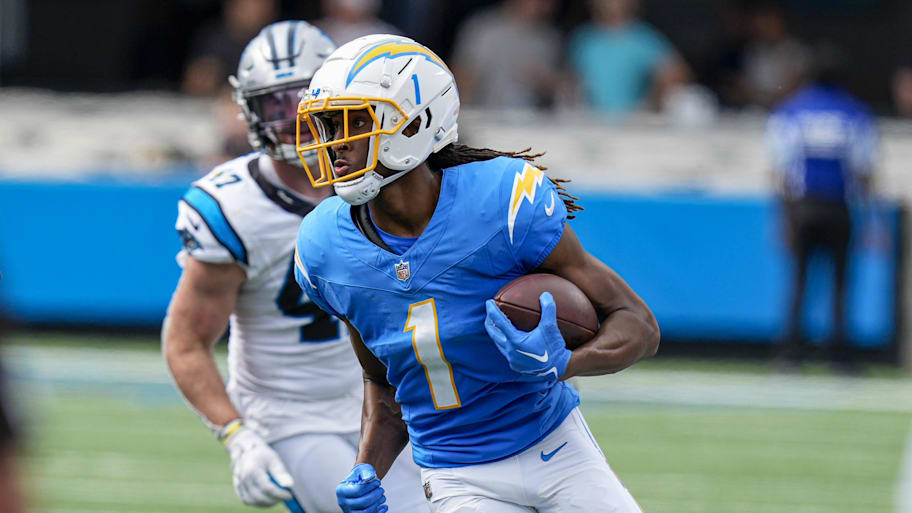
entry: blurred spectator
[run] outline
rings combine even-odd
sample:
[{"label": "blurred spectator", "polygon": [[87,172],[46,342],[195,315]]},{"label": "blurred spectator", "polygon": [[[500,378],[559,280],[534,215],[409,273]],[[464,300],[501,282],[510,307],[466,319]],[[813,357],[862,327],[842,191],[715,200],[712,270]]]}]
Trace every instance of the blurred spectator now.
[{"label": "blurred spectator", "polygon": [[457,5],[451,0],[383,0],[379,16],[386,20],[395,20],[395,25],[402,33],[430,48],[439,55],[449,55],[453,41],[455,26],[462,26],[457,20],[459,15],[459,9],[472,9],[472,4],[479,0],[461,0]]},{"label": "blurred spectator", "polygon": [[749,39],[748,22],[748,12],[741,6],[727,4],[721,7],[718,13],[719,19],[720,36],[718,41],[713,45],[715,50],[704,76],[705,80],[718,95],[722,107],[742,107],[747,104],[744,91],[742,75],[745,48]]},{"label": "blurred spectator", "polygon": [[770,108],[776,105],[795,91],[807,78],[810,62],[810,53],[807,47],[790,33],[784,14],[774,3],[756,5],[748,13],[748,28],[749,38],[744,51],[738,96],[744,103]]},{"label": "blurred spectator", "polygon": [[658,108],[669,90],[690,80],[689,68],[664,36],[636,16],[637,0],[589,0],[592,22],[579,27],[571,34],[568,51],[570,65],[580,81],[587,102],[599,110],[607,113],[620,114],[645,106],[654,109]]},{"label": "blurred spectator", "polygon": [[153,90],[158,89],[175,89],[179,87],[184,70],[184,62],[188,48],[187,38],[175,37],[175,34],[190,34],[194,27],[192,17],[189,10],[181,10],[181,4],[174,2],[162,2],[158,0],[138,0],[130,24],[134,28],[130,31],[133,41],[129,63],[129,76],[133,85],[137,88]]},{"label": "blurred spectator", "polygon": [[823,47],[817,52],[813,80],[775,109],[768,122],[768,135],[775,166],[779,172],[786,225],[786,237],[794,264],[794,279],[785,341],[777,354],[778,363],[790,367],[800,362],[803,356],[801,321],[808,264],[813,253],[818,250],[825,252],[834,262],[834,292],[832,300],[832,325],[829,336],[828,356],[836,366],[843,370],[853,370],[854,362],[845,334],[845,307],[847,258],[852,229],[848,205],[849,198],[869,198],[871,188],[870,178],[876,167],[878,140],[876,122],[867,108],[840,86],[841,59],[832,47]]},{"label": "blurred spectator", "polygon": [[274,20],[277,14],[276,0],[223,0],[222,15],[219,20],[204,25],[194,37],[189,61],[182,80],[182,90],[188,94],[200,96],[214,96],[224,89],[227,78],[233,71],[247,42],[259,32],[261,28]]},{"label": "blurred spectator", "polygon": [[325,32],[336,45],[340,46],[359,37],[371,34],[383,33],[392,34],[401,34],[400,30],[379,18],[378,13],[381,7],[381,0],[324,0],[322,4],[324,17],[313,22],[313,24]]},{"label": "blurred spectator", "polygon": [[469,18],[457,34],[453,58],[453,70],[459,86],[460,98],[463,103],[489,108],[547,107],[551,105],[555,90],[560,84],[558,71],[561,43],[560,33],[550,20],[554,10],[554,0],[506,0]]},{"label": "blurred spectator", "polygon": [[892,86],[893,98],[896,112],[899,116],[912,118],[912,62],[898,67],[894,74]]},{"label": "blurred spectator", "polygon": [[[26,57],[27,49],[27,25],[26,21],[28,13],[26,0],[0,0],[0,71],[19,63]],[[0,85],[3,84],[2,75],[0,75]]]}]

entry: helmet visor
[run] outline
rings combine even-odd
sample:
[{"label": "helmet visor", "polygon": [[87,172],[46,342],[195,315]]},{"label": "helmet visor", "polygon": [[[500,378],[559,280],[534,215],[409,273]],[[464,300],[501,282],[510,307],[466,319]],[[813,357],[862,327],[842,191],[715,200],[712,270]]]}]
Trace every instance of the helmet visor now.
[{"label": "helmet visor", "polygon": [[280,90],[252,96],[247,99],[250,108],[260,122],[265,136],[275,145],[284,144],[292,145],[296,144],[296,117],[298,104],[300,100],[301,89],[297,87]]}]

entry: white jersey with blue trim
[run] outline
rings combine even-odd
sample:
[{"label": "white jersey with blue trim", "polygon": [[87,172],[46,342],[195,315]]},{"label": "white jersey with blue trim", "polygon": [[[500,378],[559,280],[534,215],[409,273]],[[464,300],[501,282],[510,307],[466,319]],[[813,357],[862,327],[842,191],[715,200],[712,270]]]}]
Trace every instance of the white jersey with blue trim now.
[{"label": "white jersey with blue trim", "polygon": [[292,434],[283,431],[346,432],[359,430],[363,389],[360,368],[351,348],[347,330],[341,322],[319,309],[301,290],[294,277],[293,251],[297,232],[303,216],[314,207],[280,187],[264,175],[259,154],[254,153],[224,163],[192,184],[180,202],[176,228],[183,241],[183,249],[177,256],[182,267],[188,257],[211,263],[238,263],[246,273],[230,322],[228,349],[229,391],[236,397],[266,396],[287,403],[283,409],[274,405],[264,415],[294,417],[283,425],[265,429],[267,438]]},{"label": "white jersey with blue trim", "polygon": [[401,255],[391,253],[370,242],[353,222],[351,206],[336,198],[327,199],[302,221],[297,244],[296,279],[320,307],[352,322],[368,348],[385,366],[408,428],[415,462],[425,468],[447,468],[497,461],[522,452],[549,435],[578,404],[578,395],[567,383],[533,379],[513,371],[485,330],[485,302],[509,281],[536,270],[561,240],[568,212],[555,187],[540,170],[522,160],[500,157],[444,169],[436,210],[421,236]]}]

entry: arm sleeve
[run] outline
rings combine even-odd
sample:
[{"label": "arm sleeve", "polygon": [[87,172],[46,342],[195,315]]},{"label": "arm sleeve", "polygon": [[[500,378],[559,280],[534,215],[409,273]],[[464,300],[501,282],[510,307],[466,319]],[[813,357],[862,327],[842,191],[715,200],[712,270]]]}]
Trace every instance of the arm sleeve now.
[{"label": "arm sleeve", "polygon": [[212,232],[201,214],[184,201],[179,201],[178,206],[178,215],[175,228],[182,242],[182,248],[177,257],[177,262],[183,268],[189,255],[202,262],[214,263],[229,263],[236,262],[236,259],[229,249],[222,245]]},{"label": "arm sleeve", "polygon": [[642,24],[640,29],[639,36],[644,59],[648,62],[650,69],[653,69],[662,63],[663,60],[675,53],[675,49],[667,38],[661,33],[649,25]]},{"label": "arm sleeve", "polygon": [[873,173],[878,165],[879,157],[879,136],[877,126],[875,120],[869,116],[864,116],[859,119],[854,129],[853,140],[849,152],[849,159],[852,170],[856,175],[867,176]]},{"label": "arm sleeve", "polygon": [[326,312],[339,318],[346,318],[339,313],[339,309],[333,307],[324,295],[324,294],[334,299],[335,297],[331,290],[327,290],[328,284],[323,280],[321,280],[309,272],[306,253],[306,245],[307,241],[299,234],[296,242],[294,258],[295,263],[294,268],[295,279],[300,287],[310,299],[313,303]]},{"label": "arm sleeve", "polygon": [[767,124],[765,137],[771,159],[777,171],[784,173],[789,169],[792,164],[801,155],[801,137],[800,130],[787,115],[780,113],[771,116]]},{"label": "arm sleeve", "polygon": [[555,186],[544,173],[531,165],[525,164],[520,172],[512,175],[512,184],[506,182],[504,190],[509,193],[507,224],[508,240],[510,241],[515,259],[524,272],[529,272],[537,268],[548,256],[560,241],[567,218],[566,207]]}]

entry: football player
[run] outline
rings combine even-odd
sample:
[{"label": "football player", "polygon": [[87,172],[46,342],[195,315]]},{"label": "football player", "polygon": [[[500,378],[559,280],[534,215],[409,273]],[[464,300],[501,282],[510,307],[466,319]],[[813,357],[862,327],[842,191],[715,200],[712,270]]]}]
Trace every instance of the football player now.
[{"label": "football player", "polygon": [[[177,260],[184,269],[163,328],[163,350],[176,383],[185,398],[226,447],[232,461],[234,490],[245,504],[266,507],[283,500],[291,512],[326,513],[339,511],[334,489],[354,462],[359,435],[363,383],[346,328],[307,299],[293,277],[293,246],[302,217],[333,191],[311,187],[295,149],[295,116],[302,88],[307,86],[315,70],[336,47],[324,34],[304,21],[284,21],[267,26],[245,47],[236,76],[231,78],[236,100],[249,126],[250,142],[258,151],[223,164],[193,184],[180,202],[176,227],[184,243]],[[395,468],[389,492],[390,503],[404,511],[426,510],[417,468],[406,455]],[[230,324],[227,388],[219,374],[211,348]]]},{"label": "football player", "polygon": [[[427,48],[403,36],[371,35],[346,44],[333,53],[315,75],[298,111],[299,130],[315,138],[299,145],[298,152],[317,151],[317,166],[303,162],[315,187],[332,185],[338,196],[325,200],[301,222],[296,249],[295,278],[315,303],[346,322],[366,377],[362,433],[356,465],[336,490],[343,511],[383,512],[387,471],[410,439],[415,460],[422,468],[423,488],[434,513],[641,512],[639,506],[609,467],[578,409],[579,396],[564,380],[574,376],[617,372],[656,352],[660,332],[650,309],[615,272],[585,251],[565,219],[579,208],[565,191],[530,162],[539,155],[495,152],[456,144],[459,100],[452,74],[443,61]],[[554,273],[571,281],[586,293],[603,319],[596,337],[570,352],[556,327],[555,304],[548,292],[540,298],[543,313],[538,327],[529,333],[517,330],[490,299],[509,281],[535,271]]]}]

